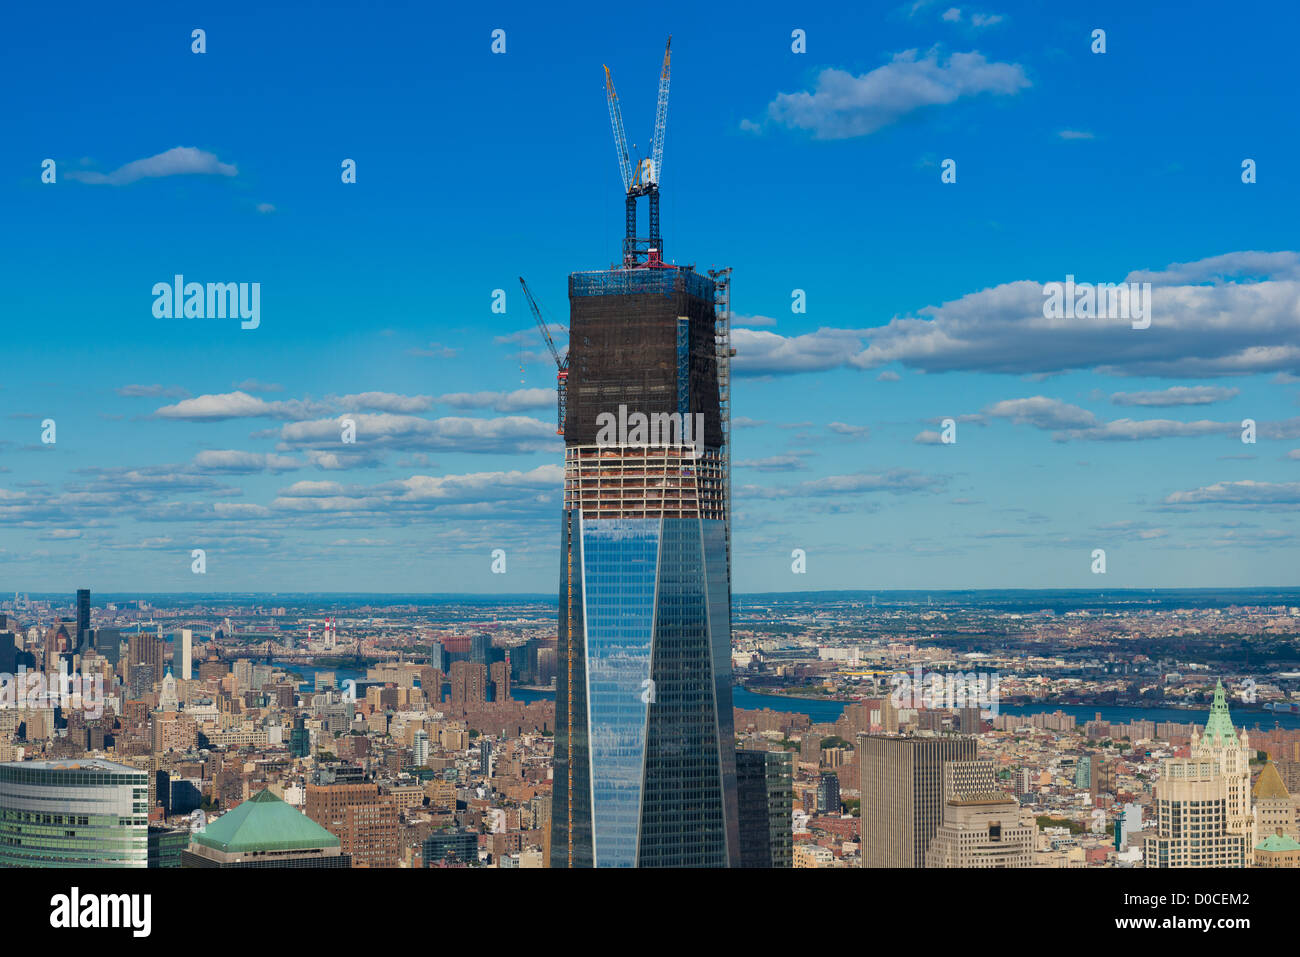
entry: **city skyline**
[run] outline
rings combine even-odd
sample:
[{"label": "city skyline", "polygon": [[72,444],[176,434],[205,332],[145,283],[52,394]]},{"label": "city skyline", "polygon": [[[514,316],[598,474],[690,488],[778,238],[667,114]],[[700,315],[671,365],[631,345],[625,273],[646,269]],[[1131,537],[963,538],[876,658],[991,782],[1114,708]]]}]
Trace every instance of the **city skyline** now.
[{"label": "city skyline", "polygon": [[[1296,580],[1285,559],[1300,502],[1300,416],[1297,411],[1300,257],[1289,229],[1300,171],[1286,114],[1284,30],[1111,7],[1068,18],[1013,2],[978,11],[923,2],[884,10],[700,18],[671,3],[646,14],[644,30],[622,32],[600,18],[555,23],[523,6],[486,18],[464,13],[396,34],[393,19],[321,15],[310,24],[250,21],[238,10],[192,16],[155,5],[124,59],[102,11],[59,25],[17,10],[15,29],[31,42],[8,62],[50,72],[49,86],[16,94],[13,146],[1,160],[13,223],[0,248],[21,282],[0,291],[10,323],[9,367],[0,388],[0,577],[22,592],[61,592],[74,580],[101,592],[362,591],[540,594],[551,589],[562,472],[554,429],[554,368],[515,283],[523,274],[553,321],[566,325],[564,276],[616,260],[623,216],[603,95],[605,64],[620,87],[630,141],[645,153],[663,36],[672,32],[676,68],[662,189],[668,260],[734,268],[734,580],[737,593],[859,588],[1287,586]],[[1042,284],[1151,282],[1151,326],[1044,317]],[[179,275],[198,282],[260,283],[260,322],[156,318],[152,288]],[[1246,57],[1253,65],[1226,89],[1212,78]],[[146,91],[128,116],[110,106],[124,89]],[[408,122],[411,101],[438,103],[424,121]],[[356,420],[357,443],[341,444],[338,421]],[[1216,135],[1201,134],[1206,103],[1214,105]],[[193,28],[206,30],[207,52],[191,53]],[[340,181],[343,160],[356,160],[357,183]],[[57,182],[41,183],[43,159],[56,161]],[[506,30],[504,55],[490,52],[495,28]],[[1242,444],[1243,419],[1256,422],[1257,442]],[[192,573],[193,549],[205,550],[206,574]],[[1107,30],[1107,52],[1092,53],[1096,28]],[[943,419],[954,421],[957,443],[942,444]],[[1257,182],[1242,182],[1244,159],[1257,163]],[[1093,574],[1095,549],[1106,551],[1106,574]],[[336,70],[339,48],[356,68]]]}]

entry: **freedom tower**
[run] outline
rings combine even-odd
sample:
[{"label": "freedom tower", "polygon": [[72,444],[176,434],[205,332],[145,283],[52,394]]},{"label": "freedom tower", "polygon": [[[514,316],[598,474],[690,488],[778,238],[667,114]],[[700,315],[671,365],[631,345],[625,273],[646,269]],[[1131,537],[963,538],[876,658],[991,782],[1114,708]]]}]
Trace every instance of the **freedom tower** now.
[{"label": "freedom tower", "polygon": [[[731,685],[728,403],[730,350],[729,269],[703,274],[664,262],[658,220],[658,194],[670,61],[665,51],[652,156],[633,167],[627,155],[618,100],[607,72],[607,93],[626,195],[627,225],[622,262],[611,269],[569,275],[570,345],[560,379],[565,462],[559,599],[556,726],[550,858],[552,867],[723,867],[737,864],[739,852]],[[649,237],[637,238],[636,205],[642,195],[650,201]]]}]

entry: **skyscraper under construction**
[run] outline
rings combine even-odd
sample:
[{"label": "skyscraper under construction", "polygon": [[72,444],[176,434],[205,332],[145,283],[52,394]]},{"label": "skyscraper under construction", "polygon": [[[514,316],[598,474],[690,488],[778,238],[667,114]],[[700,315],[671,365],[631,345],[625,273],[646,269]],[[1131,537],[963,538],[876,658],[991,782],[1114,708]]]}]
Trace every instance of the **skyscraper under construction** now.
[{"label": "skyscraper under construction", "polygon": [[[558,678],[551,851],[551,866],[721,867],[739,864],[730,656],[730,583],[728,414],[729,318],[726,271],[708,275],[664,263],[658,229],[657,196],[669,63],[666,52],[652,155],[639,182],[627,159],[612,81],[607,88],[629,203],[622,262],[609,270],[573,273],[569,278],[570,346],[561,370],[565,471],[561,542]],[[643,194],[651,199],[650,237],[636,239],[635,200]]]}]

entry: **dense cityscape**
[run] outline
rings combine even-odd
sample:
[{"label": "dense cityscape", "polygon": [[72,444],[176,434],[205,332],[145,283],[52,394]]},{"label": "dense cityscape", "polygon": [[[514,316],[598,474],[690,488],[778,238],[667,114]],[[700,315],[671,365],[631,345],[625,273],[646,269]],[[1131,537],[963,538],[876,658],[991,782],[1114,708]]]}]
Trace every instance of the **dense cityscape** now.
[{"label": "dense cityscape", "polygon": [[[1082,9],[1000,0],[996,9],[907,0],[900,5],[447,7],[326,0],[310,9],[145,2],[125,31],[120,10],[15,8],[6,26],[17,76],[6,102],[6,370],[0,385],[0,856],[20,934],[90,930],[187,943],[197,926],[250,946],[344,946],[430,938],[443,947],[530,946],[536,917],[565,948],[677,940],[690,918],[734,947],[822,946],[849,925],[946,946],[979,930],[996,944],[1096,940],[1096,931],[1292,929],[1286,869],[1300,869],[1300,593],[1293,548],[1300,531],[1300,252],[1294,245],[1295,160],[1289,10]],[[817,927],[792,915],[794,902],[819,906]]]},{"label": "dense cityscape", "polygon": [[[1282,591],[1266,594],[868,593],[740,597],[732,653],[740,867],[1300,867],[1297,826],[1300,782],[1300,594]],[[538,598],[266,595],[99,597],[83,591],[65,597],[16,595],[0,605],[0,863],[7,866],[100,865],[131,867],[547,867],[551,860],[557,644],[554,603]],[[924,769],[938,786],[931,791],[898,791],[900,761]],[[90,808],[78,796],[107,781]]]}]

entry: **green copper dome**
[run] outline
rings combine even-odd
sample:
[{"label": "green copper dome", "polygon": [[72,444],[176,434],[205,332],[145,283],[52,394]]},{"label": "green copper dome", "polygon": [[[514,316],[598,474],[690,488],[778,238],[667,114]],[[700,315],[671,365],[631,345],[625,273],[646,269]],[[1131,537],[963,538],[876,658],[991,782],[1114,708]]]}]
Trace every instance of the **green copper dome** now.
[{"label": "green copper dome", "polygon": [[338,838],[268,790],[263,790],[209,824],[192,839],[197,843],[229,853],[275,850],[293,850],[340,846]]},{"label": "green copper dome", "polygon": [[1256,849],[1271,852],[1291,851],[1300,850],[1300,844],[1288,836],[1273,834],[1256,845]]},{"label": "green copper dome", "polygon": [[1220,679],[1216,685],[1214,696],[1204,734],[1204,739],[1218,746],[1237,746],[1237,735],[1232,722],[1224,688]]}]

